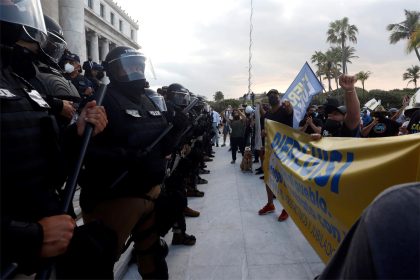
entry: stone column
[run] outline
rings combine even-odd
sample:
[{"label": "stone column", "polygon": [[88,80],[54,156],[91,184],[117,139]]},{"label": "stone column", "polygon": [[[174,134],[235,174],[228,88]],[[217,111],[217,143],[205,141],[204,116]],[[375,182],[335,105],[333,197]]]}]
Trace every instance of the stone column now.
[{"label": "stone column", "polygon": [[43,12],[43,14],[48,16],[52,18],[56,21],[59,22],[59,4],[57,0],[41,0],[41,4]]},{"label": "stone column", "polygon": [[99,63],[99,42],[98,35],[96,32],[92,31],[88,33],[90,44],[90,52],[93,62]]},{"label": "stone column", "polygon": [[84,17],[84,0],[59,0],[59,22],[63,30],[64,36],[67,43],[67,47],[72,53],[76,53],[80,58],[82,62],[86,60],[86,42],[84,24],[85,26]]},{"label": "stone column", "polygon": [[101,61],[104,61],[109,51],[109,42],[107,38],[103,38],[101,41],[102,54]]}]

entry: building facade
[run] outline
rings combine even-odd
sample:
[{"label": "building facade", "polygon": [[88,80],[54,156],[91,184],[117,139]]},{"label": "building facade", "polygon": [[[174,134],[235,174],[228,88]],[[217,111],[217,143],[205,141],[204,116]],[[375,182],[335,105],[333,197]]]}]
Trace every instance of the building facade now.
[{"label": "building facade", "polygon": [[112,0],[41,0],[42,7],[44,13],[54,19],[61,25],[68,48],[71,52],[79,55],[82,63],[90,56],[94,62],[102,62],[105,58],[109,51],[118,46],[124,45],[137,49],[141,48],[137,41],[138,23],[131,18],[127,13]]}]

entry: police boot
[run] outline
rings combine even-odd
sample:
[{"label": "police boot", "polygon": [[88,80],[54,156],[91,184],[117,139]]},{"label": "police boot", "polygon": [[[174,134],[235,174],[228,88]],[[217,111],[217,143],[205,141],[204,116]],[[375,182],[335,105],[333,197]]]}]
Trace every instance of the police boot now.
[{"label": "police boot", "polygon": [[190,246],[195,245],[196,241],[196,240],[195,236],[186,234],[185,232],[174,232],[172,241],[172,245],[185,245]]},{"label": "police boot", "polygon": [[200,214],[200,212],[192,209],[188,207],[185,207],[184,211],[184,215],[187,217],[198,217]]}]

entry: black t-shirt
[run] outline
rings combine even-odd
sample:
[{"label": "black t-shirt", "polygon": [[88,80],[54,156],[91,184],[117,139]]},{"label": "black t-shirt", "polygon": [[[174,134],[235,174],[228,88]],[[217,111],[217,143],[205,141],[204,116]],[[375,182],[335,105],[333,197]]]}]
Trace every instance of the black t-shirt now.
[{"label": "black t-shirt", "polygon": [[399,129],[400,124],[397,122],[393,120],[386,118],[380,118],[378,123],[371,129],[367,137],[370,138],[379,137],[383,137],[394,136],[398,135]]},{"label": "black t-shirt", "polygon": [[344,122],[338,127],[338,128],[331,131],[327,131],[325,123],[321,131],[322,138],[323,137],[350,137],[359,138],[360,136],[360,131],[359,126],[352,130],[348,128]]},{"label": "black t-shirt", "polygon": [[412,114],[410,121],[407,127],[408,131],[409,134],[420,133],[420,109],[417,110],[417,111]]},{"label": "black t-shirt", "polygon": [[[322,121],[317,118],[312,118],[313,122],[313,124],[317,127],[322,127],[323,125]],[[310,134],[315,133],[315,132],[309,124],[307,128],[304,132],[308,134]],[[299,124],[299,127],[301,127],[305,126],[307,118],[305,115],[304,119],[301,120]]]},{"label": "black t-shirt", "polygon": [[280,107],[277,111],[273,112],[270,111],[266,113],[264,117],[260,119],[262,119],[262,127],[260,128],[264,129],[265,125],[265,123],[264,119],[268,119],[271,120],[284,124],[288,126],[293,127],[293,112],[290,114],[288,114],[286,110],[284,108]]}]

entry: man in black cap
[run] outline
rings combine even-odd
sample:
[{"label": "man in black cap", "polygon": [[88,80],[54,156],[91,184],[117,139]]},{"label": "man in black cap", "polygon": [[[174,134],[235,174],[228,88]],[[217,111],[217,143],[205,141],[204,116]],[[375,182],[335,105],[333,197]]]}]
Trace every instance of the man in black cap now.
[{"label": "man in black cap", "polygon": [[388,118],[389,114],[381,104],[373,111],[373,117],[372,121],[363,128],[361,133],[363,137],[373,138],[378,137],[398,136],[399,130],[400,124],[394,120],[390,118]]},{"label": "man in black cap", "polygon": [[311,134],[312,140],[317,140],[323,137],[360,137],[360,103],[356,93],[354,85],[357,79],[353,76],[345,75],[341,75],[339,79],[340,85],[345,92],[345,106],[340,106],[338,100],[333,98],[328,98],[327,102],[324,106],[325,113],[328,117],[322,129],[321,134]]}]

